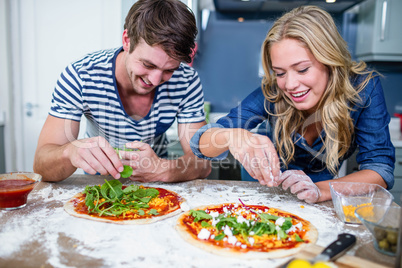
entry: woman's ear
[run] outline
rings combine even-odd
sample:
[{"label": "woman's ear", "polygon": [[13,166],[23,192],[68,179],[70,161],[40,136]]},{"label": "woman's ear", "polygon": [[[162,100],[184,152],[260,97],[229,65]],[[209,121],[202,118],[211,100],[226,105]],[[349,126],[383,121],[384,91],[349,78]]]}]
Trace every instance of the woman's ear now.
[{"label": "woman's ear", "polygon": [[126,28],[123,32],[122,38],[123,50],[127,52],[129,52],[130,48],[130,38],[129,38],[127,33],[127,29]]}]

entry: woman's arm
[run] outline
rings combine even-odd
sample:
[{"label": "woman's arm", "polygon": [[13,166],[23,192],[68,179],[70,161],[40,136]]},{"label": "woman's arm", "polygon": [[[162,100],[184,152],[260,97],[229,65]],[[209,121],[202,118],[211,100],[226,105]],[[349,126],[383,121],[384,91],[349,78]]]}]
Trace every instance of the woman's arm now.
[{"label": "woman's arm", "polygon": [[[368,183],[377,184],[387,189],[387,185],[381,176],[376,172],[372,170],[367,169],[352,173],[336,180],[336,181],[349,182],[361,182]],[[320,190],[321,194],[320,200],[319,198],[318,202],[320,202],[330,200],[332,199],[330,192],[330,190],[329,183],[334,180],[330,180],[326,181],[317,182],[316,185]]]}]

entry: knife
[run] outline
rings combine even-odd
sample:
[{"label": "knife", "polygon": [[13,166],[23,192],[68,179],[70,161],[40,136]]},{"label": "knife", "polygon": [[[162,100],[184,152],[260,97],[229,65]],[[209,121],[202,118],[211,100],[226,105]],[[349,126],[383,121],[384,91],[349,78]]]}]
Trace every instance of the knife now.
[{"label": "knife", "polygon": [[[320,261],[324,262],[333,261],[337,259],[343,255],[351,248],[355,245],[356,241],[356,237],[354,235],[346,233],[341,233],[343,234],[339,234],[337,240],[336,240],[326,247],[320,254],[313,258],[310,262],[313,263]],[[286,262],[282,267],[281,265],[282,268],[286,268],[290,262],[291,262],[296,259],[294,258]]]}]

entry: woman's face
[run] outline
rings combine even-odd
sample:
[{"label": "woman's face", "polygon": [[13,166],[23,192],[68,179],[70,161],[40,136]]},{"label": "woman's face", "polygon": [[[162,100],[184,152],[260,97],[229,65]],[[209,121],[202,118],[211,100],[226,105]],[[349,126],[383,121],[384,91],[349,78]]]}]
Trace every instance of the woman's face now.
[{"label": "woman's face", "polygon": [[272,45],[270,52],[273,70],[275,74],[278,86],[292,101],[296,109],[312,114],[316,111],[318,104],[326,89],[329,77],[329,73],[327,67],[318,61],[316,59],[311,52],[298,41],[294,39],[283,39],[283,40]]}]

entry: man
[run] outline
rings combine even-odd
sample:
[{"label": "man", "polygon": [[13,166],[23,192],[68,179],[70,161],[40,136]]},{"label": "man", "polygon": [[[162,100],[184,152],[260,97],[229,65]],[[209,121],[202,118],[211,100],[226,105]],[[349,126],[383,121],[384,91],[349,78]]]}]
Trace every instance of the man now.
[{"label": "man", "polygon": [[[139,0],[132,7],[126,17],[122,39],[123,44],[122,48],[99,51],[88,55],[68,66],[59,78],[53,94],[51,109],[39,137],[34,163],[34,171],[42,175],[44,181],[59,181],[69,177],[78,167],[90,174],[109,174],[119,180],[124,165],[129,165],[134,169],[130,179],[140,181],[161,181],[168,182],[189,180],[206,177],[210,171],[209,163],[195,157],[190,148],[189,141],[196,130],[205,124],[203,106],[203,93],[198,74],[190,67],[182,62],[190,62],[197,32],[195,17],[185,4],[177,0]],[[167,141],[165,133],[174,121],[176,117],[178,121],[178,133],[184,155],[178,159],[170,160],[161,158],[167,156]],[[84,139],[77,140],[82,114],[87,118],[87,129]],[[134,151],[121,151],[118,155],[114,148],[131,148]]]}]

